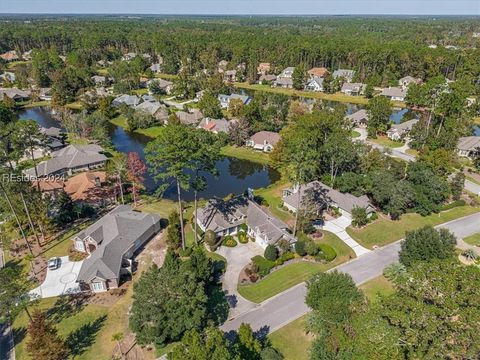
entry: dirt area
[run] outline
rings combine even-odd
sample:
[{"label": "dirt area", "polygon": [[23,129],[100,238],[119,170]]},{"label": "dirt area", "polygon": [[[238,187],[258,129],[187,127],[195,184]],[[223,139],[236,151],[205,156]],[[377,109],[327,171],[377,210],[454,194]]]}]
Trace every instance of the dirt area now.
[{"label": "dirt area", "polygon": [[161,231],[160,233],[155,236],[152,240],[150,240],[141,252],[136,258],[138,265],[138,271],[143,271],[152,263],[156,264],[158,267],[162,267],[166,255],[167,247],[165,236],[165,231]]}]

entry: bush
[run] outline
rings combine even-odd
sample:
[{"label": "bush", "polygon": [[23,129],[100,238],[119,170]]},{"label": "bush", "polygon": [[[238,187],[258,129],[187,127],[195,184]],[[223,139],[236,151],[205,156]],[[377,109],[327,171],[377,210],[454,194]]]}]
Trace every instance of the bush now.
[{"label": "bush", "polygon": [[304,256],[307,254],[305,248],[305,242],[301,240],[300,240],[295,243],[295,251],[298,255],[303,257]]},{"label": "bush", "polygon": [[246,232],[243,231],[239,231],[237,236],[240,243],[244,244],[248,243],[248,238]]},{"label": "bush", "polygon": [[264,258],[264,257],[258,255],[252,258],[253,265],[252,268],[253,270],[254,268],[258,269],[257,272],[260,276],[265,276],[269,274],[271,270],[275,265],[275,263]]},{"label": "bush", "polygon": [[441,207],[441,211],[444,211],[452,209],[456,207],[463,206],[467,203],[464,200],[460,199],[461,200],[456,200],[448,204],[444,205]]},{"label": "bush", "polygon": [[273,245],[268,244],[266,248],[264,253],[264,257],[268,260],[270,261],[274,261],[276,260],[278,256],[278,252],[277,248]]},{"label": "bush", "polygon": [[363,226],[367,224],[369,220],[367,214],[366,209],[362,207],[357,207],[355,206],[352,211],[352,223],[355,227],[359,227]]},{"label": "bush", "polygon": [[237,246],[237,241],[230,235],[226,235],[228,236],[225,236],[222,242],[222,245],[225,246],[229,247],[233,247]]},{"label": "bush", "polygon": [[369,218],[369,221],[374,221],[378,219],[378,215],[375,211]]},{"label": "bush", "polygon": [[214,251],[216,249],[217,239],[216,234],[211,230],[207,230],[204,235],[204,241],[210,248],[210,249]]},{"label": "bush", "polygon": [[242,231],[246,233],[248,230],[248,226],[244,223],[239,226],[241,232]]},{"label": "bush", "polygon": [[331,246],[327,244],[319,244],[320,251],[322,252],[323,256],[324,259],[329,262],[334,260],[335,259],[337,255],[335,249]]},{"label": "bush", "polygon": [[189,257],[192,253],[192,249],[190,248],[186,248],[184,249],[180,249],[179,252],[180,257]]},{"label": "bush", "polygon": [[313,256],[317,255],[319,251],[319,249],[318,247],[313,240],[309,239],[309,240],[305,242],[305,250],[308,255]]},{"label": "bush", "polygon": [[290,252],[286,252],[281,255],[279,259],[280,259],[284,262],[290,260],[294,258],[294,254],[293,253],[289,251]]}]

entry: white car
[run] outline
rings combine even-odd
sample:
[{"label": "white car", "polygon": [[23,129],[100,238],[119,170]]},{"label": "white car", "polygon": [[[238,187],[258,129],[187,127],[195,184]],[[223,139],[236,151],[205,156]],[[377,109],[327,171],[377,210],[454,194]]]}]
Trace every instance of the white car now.
[{"label": "white car", "polygon": [[55,258],[50,258],[48,261],[48,269],[51,270],[55,270],[59,268],[61,263],[61,261],[59,257],[53,257]]}]

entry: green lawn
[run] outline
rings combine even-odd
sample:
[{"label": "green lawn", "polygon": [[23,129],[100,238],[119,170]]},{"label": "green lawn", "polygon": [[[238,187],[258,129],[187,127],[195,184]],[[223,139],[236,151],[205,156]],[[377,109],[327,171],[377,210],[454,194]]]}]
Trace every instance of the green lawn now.
[{"label": "green lawn", "polygon": [[[137,133],[153,138],[157,137],[164,127],[162,126],[154,126],[149,128],[143,129],[137,129],[133,131]],[[119,115],[119,116],[110,120],[111,123],[115,125],[123,128],[124,130],[129,131],[129,127],[127,122],[127,118],[123,115]]]},{"label": "green lawn", "polygon": [[163,218],[167,219],[170,213],[174,210],[178,210],[178,206],[176,202],[166,199],[161,199],[156,201],[145,204],[139,207],[139,210],[151,213],[157,214]]},{"label": "green lawn", "polygon": [[241,147],[233,146],[227,145],[229,146],[224,146],[221,150],[221,154],[229,157],[233,157],[263,164],[270,164],[270,158],[269,154],[249,148],[245,147]]},{"label": "green lawn", "polygon": [[146,88],[142,88],[144,89],[137,89],[131,90],[131,93],[134,95],[140,96],[148,94],[148,89]]},{"label": "green lawn", "polygon": [[285,360],[308,360],[308,350],[313,339],[313,336],[306,333],[305,330],[305,322],[307,315],[304,315],[276,331],[268,335],[268,339],[270,340],[273,347],[283,354]]},{"label": "green lawn", "polygon": [[351,137],[353,138],[357,138],[361,136],[361,135],[358,131],[352,130],[351,133]]},{"label": "green lawn", "polygon": [[240,285],[238,288],[239,293],[248,300],[259,303],[285,290],[309,279],[316,273],[327,270],[355,257],[354,251],[350,248],[334,234],[324,231],[324,237],[318,241],[330,245],[337,251],[337,258],[333,261],[329,263],[319,263],[303,261],[291,264],[273,272],[260,281],[254,284],[244,285]]},{"label": "green lawn", "polygon": [[418,157],[419,152],[417,150],[413,149],[407,149],[406,152],[408,154],[416,157],[417,155]]},{"label": "green lawn", "polygon": [[450,210],[435,214],[423,217],[421,215],[412,213],[402,215],[401,219],[396,221],[390,220],[385,218],[381,218],[361,229],[356,229],[351,227],[347,228],[347,233],[363,246],[371,249],[375,245],[381,246],[402,239],[407,231],[413,230],[428,225],[435,226],[449,221],[475,213],[480,211],[480,207],[465,206],[461,206]]},{"label": "green lawn", "polygon": [[359,287],[365,294],[368,300],[373,303],[377,302],[382,296],[387,296],[394,293],[394,288],[392,283],[382,275],[371,280],[363,284]]},{"label": "green lawn", "polygon": [[476,233],[463,239],[465,242],[471,245],[476,246],[480,246],[480,233]]},{"label": "green lawn", "polygon": [[258,189],[254,191],[255,195],[260,196],[268,202],[269,207],[269,211],[275,216],[283,221],[288,223],[292,223],[294,219],[294,215],[283,209],[280,207],[283,205],[282,194],[283,189],[287,188],[291,186],[291,184],[285,182],[279,181],[272,184],[265,188]]},{"label": "green lawn", "polygon": [[367,139],[372,142],[380,145],[386,147],[392,148],[396,148],[400,147],[404,145],[402,142],[394,141],[390,140],[388,137],[384,136],[378,136],[378,137],[374,139],[369,139],[371,138]]},{"label": "green lawn", "polygon": [[72,110],[81,110],[83,108],[83,104],[77,101],[65,105],[65,108],[68,108]]}]

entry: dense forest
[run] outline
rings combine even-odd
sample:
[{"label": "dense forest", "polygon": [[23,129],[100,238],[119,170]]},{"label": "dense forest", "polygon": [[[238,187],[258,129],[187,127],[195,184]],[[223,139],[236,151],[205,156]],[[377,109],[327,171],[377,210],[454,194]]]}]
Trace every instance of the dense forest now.
[{"label": "dense forest", "polygon": [[[21,18],[16,21],[4,21],[0,29],[0,52],[15,49],[21,52],[35,48],[54,48],[61,54],[75,54],[79,64],[89,65],[101,59],[113,60],[130,51],[161,55],[164,60],[164,72],[177,73],[181,65],[187,65],[191,70],[214,67],[221,60],[228,60],[232,66],[244,62],[254,72],[259,62],[271,62],[277,69],[302,64],[307,67],[324,66],[330,69],[351,68],[357,70],[359,80],[385,85],[407,74],[425,79],[440,75],[454,80],[462,76],[477,80],[480,74],[480,54],[478,34],[480,27],[476,18],[413,18],[323,17],[301,18],[292,17],[276,18],[253,17],[209,18],[142,17],[138,18],[116,17],[67,17],[53,20],[47,17]],[[434,49],[428,45],[438,45]]]}]

